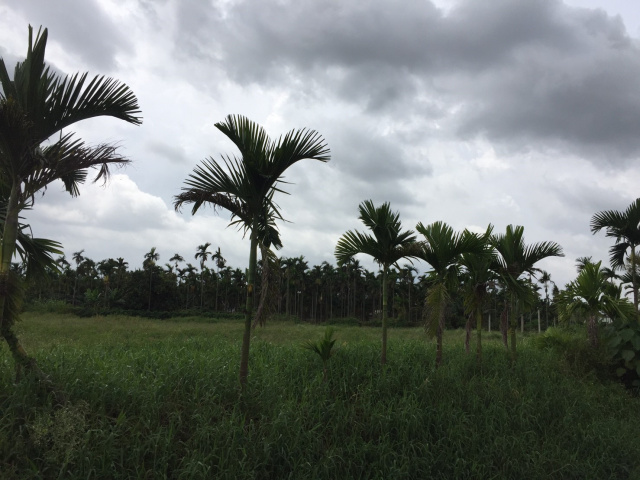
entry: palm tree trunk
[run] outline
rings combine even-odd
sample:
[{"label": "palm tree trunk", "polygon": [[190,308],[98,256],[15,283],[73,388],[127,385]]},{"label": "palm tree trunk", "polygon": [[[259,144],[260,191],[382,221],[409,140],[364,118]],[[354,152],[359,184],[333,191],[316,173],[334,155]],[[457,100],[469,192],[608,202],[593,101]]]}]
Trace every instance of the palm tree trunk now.
[{"label": "palm tree trunk", "polygon": [[470,352],[470,340],[471,336],[472,324],[473,314],[469,314],[465,325],[465,353],[469,354]]},{"label": "palm tree trunk", "polygon": [[381,364],[386,365],[387,342],[387,271],[388,267],[386,264],[383,269],[382,292],[383,299],[382,300],[383,304],[382,313],[382,345]]},{"label": "palm tree trunk", "polygon": [[482,310],[477,308],[476,313],[476,324],[477,340],[477,344],[476,355],[478,363],[482,361]]},{"label": "palm tree trunk", "polygon": [[444,305],[442,305],[439,314],[438,323],[436,331],[436,369],[442,364],[443,350],[443,335],[445,320],[444,309]]},{"label": "palm tree trunk", "polygon": [[636,315],[638,315],[638,293],[636,273],[636,263],[635,250],[635,246],[636,245],[632,244],[632,253],[631,257],[632,269],[632,280],[633,292],[635,311]]},{"label": "palm tree trunk", "polygon": [[253,308],[254,292],[254,280],[257,262],[257,250],[258,242],[257,238],[258,224],[258,219],[256,215],[252,223],[250,253],[247,283],[247,295],[245,311],[245,325],[242,344],[239,379],[241,387],[244,391],[247,382],[248,372],[249,351],[250,347],[251,329]]},{"label": "palm tree trunk", "polygon": [[597,326],[596,315],[590,315],[588,319],[587,326],[588,334],[590,343],[593,348],[598,348],[599,344],[598,331]]},{"label": "palm tree trunk", "polygon": [[511,356],[513,361],[517,360],[516,359],[517,353],[516,336],[517,324],[517,319],[516,310],[514,305],[512,305],[510,316],[510,323],[509,328],[511,348]]}]

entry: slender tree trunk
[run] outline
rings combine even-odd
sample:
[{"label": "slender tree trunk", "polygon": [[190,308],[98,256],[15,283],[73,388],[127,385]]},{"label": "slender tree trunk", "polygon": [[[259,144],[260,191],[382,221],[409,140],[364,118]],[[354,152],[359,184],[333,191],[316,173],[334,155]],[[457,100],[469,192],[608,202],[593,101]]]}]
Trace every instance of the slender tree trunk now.
[{"label": "slender tree trunk", "polygon": [[472,324],[473,314],[469,314],[465,325],[465,353],[469,354],[470,352],[470,340],[471,336]]},{"label": "slender tree trunk", "polygon": [[633,294],[635,310],[636,316],[638,316],[638,294],[636,268],[635,246],[636,245],[632,244],[632,254],[631,258],[632,268],[632,278]]},{"label": "slender tree trunk", "polygon": [[14,180],[8,201],[4,228],[0,248],[0,333],[7,343],[16,364],[16,372],[18,376],[22,368],[33,373],[53,391],[59,403],[64,403],[66,399],[63,393],[56,388],[48,377],[39,368],[35,360],[27,354],[13,330],[15,319],[8,316],[15,312],[10,312],[8,301],[18,302],[18,296],[22,295],[20,282],[20,278],[12,278],[11,263],[15,249],[19,227],[19,199],[21,192],[20,181]]},{"label": "slender tree trunk", "polygon": [[488,318],[488,333],[492,332],[491,331],[491,314],[489,311]]},{"label": "slender tree trunk", "polygon": [[383,277],[382,294],[383,298],[382,319],[382,347],[381,364],[386,365],[387,342],[387,277],[387,271],[388,267],[385,265],[383,268]]},{"label": "slender tree trunk", "polygon": [[257,215],[252,222],[251,235],[251,245],[247,283],[247,297],[245,311],[245,325],[241,353],[239,379],[243,391],[247,383],[248,371],[249,351],[250,347],[251,329],[253,308],[254,292],[254,280],[257,261],[257,249],[258,243],[257,239],[258,223]]},{"label": "slender tree trunk", "polygon": [[517,319],[516,310],[515,306],[512,306],[511,313],[510,317],[511,317],[509,330],[510,334],[511,352],[511,356],[513,361],[517,360],[516,359],[517,353],[516,336],[517,324]]},{"label": "slender tree trunk", "polygon": [[436,368],[440,367],[442,363],[443,351],[443,334],[445,326],[445,311],[446,305],[444,301],[445,300],[441,300],[438,323],[436,331]]},{"label": "slender tree trunk", "polygon": [[589,340],[593,348],[598,348],[599,344],[598,330],[597,325],[596,316],[592,314],[589,316],[587,326]]},{"label": "slender tree trunk", "polygon": [[[478,362],[482,362],[482,310],[478,309],[476,312],[476,324],[477,340],[476,357]],[[489,317],[490,319],[490,314]]]},{"label": "slender tree trunk", "polygon": [[505,305],[503,310],[501,314],[500,323],[500,328],[502,336],[504,346],[508,351],[508,339],[509,317],[509,306],[508,301],[505,301]]},{"label": "slender tree trunk", "polygon": [[541,323],[540,316],[540,312],[539,308],[537,313],[538,321],[538,333],[541,333]]}]

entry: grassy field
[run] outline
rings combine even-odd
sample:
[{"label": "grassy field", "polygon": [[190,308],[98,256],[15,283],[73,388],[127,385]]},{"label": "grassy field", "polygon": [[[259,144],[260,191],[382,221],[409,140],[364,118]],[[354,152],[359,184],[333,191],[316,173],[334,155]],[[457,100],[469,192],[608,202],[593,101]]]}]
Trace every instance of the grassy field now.
[{"label": "grassy field", "polygon": [[13,365],[6,347],[0,348],[0,479],[48,478],[241,478],[262,479],[285,478],[506,478],[640,478],[640,401],[630,396],[620,385],[599,380],[588,368],[578,368],[553,351],[535,348],[533,336],[522,339],[517,365],[512,366],[495,332],[486,343],[483,364],[478,366],[473,355],[464,355],[461,332],[446,332],[444,367],[434,370],[435,345],[425,339],[421,329],[391,329],[387,368],[379,367],[380,329],[336,326],[337,350],[330,362],[327,382],[323,380],[321,360],[300,347],[300,343],[321,338],[325,328],[305,324],[275,323],[254,332],[248,389],[240,399],[237,380],[242,322],[160,321],[126,317],[82,318],[28,313],[18,328],[26,348],[70,397],[67,406],[55,407],[50,396],[28,377],[15,385]]}]

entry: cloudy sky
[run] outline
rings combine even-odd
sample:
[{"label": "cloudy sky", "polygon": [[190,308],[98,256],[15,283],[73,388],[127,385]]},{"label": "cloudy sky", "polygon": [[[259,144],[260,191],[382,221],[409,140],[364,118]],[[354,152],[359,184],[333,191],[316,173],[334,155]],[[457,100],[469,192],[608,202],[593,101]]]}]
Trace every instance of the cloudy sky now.
[{"label": "cloudy sky", "polygon": [[106,188],[87,184],[75,200],[53,184],[28,215],[34,235],[61,240],[68,256],[81,249],[94,260],[123,256],[133,267],[141,265],[144,253],[156,246],[162,264],[177,252],[193,263],[197,245],[210,241],[235,268],[248,264],[248,239],[228,224],[229,216],[205,209],[192,216],[189,209],[176,213],[172,203],[190,172],[204,158],[236,153],[231,143],[213,125],[229,114],[242,114],[262,125],[273,138],[302,126],[319,131],[331,150],[331,162],[302,161],[286,172],[288,195],[276,199],[289,223],[281,224],[284,257],[304,255],[311,265],[333,260],[335,242],[347,229],[363,229],[357,218],[357,204],[366,199],[391,203],[408,229],[442,219],[456,228],[484,229],[491,222],[499,232],[509,224],[524,225],[527,243],[549,240],[562,244],[567,257],[541,263],[560,286],[575,277],[575,258],[585,255],[608,261],[609,238],[589,233],[590,217],[599,210],[625,209],[640,193],[640,5],[626,0],[494,0],[486,3],[473,0],[260,0],[1,0],[0,5],[0,54],[11,69],[27,52],[27,24],[49,28],[48,62],[64,74],[82,71],[114,77],[128,84],[138,97],[145,123],[137,127],[112,119],[95,119],[76,125],[75,131],[90,143],[115,142],[134,163],[115,174]]}]

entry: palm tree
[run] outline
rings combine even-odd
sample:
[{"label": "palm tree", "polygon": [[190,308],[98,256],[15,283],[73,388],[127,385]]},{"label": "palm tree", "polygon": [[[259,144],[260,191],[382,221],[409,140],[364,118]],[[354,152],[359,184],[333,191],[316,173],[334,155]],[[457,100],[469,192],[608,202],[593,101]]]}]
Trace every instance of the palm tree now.
[{"label": "palm tree", "polygon": [[[511,302],[508,331],[510,333],[512,357],[515,361],[516,353],[516,338],[517,316],[515,305],[517,299],[523,300],[529,292],[519,282],[521,276],[526,273],[534,275],[540,271],[534,266],[543,259],[553,256],[564,256],[561,246],[554,242],[541,242],[530,245],[526,245],[524,241],[524,226],[507,225],[505,234],[493,235],[492,244],[498,254],[496,258],[495,270],[499,275],[509,294],[509,298],[505,303],[505,312]],[[503,324],[503,336],[506,346],[506,336],[507,332]]]},{"label": "palm tree", "polygon": [[548,314],[549,302],[548,287],[550,283],[556,285],[551,278],[551,274],[546,271],[542,271],[539,280],[538,278],[539,283],[543,284],[545,293],[545,328],[548,328],[549,325],[548,320]]},{"label": "palm tree", "polygon": [[216,279],[216,286],[215,307],[215,311],[218,311],[219,283],[220,271],[224,268],[226,263],[226,259],[222,256],[220,247],[218,247],[215,253],[211,257],[215,262],[217,270]]},{"label": "palm tree", "polygon": [[403,258],[416,258],[418,254],[418,247],[415,241],[415,236],[412,231],[401,231],[401,224],[398,212],[392,212],[389,203],[384,203],[379,207],[375,207],[371,200],[366,200],[359,205],[359,219],[372,231],[373,235],[361,233],[357,231],[347,231],[339,240],[335,249],[335,255],[339,266],[343,266],[354,256],[361,253],[371,256],[382,268],[383,276],[382,281],[383,297],[382,314],[382,345],[381,364],[386,364],[387,340],[387,278],[389,267]]},{"label": "palm tree", "polygon": [[[11,81],[3,59],[0,59],[0,81],[2,88],[0,95],[0,180],[7,204],[3,220],[0,250],[0,329],[16,361],[28,367],[35,366],[34,362],[26,355],[12,329],[15,318],[18,295],[16,287],[17,281],[11,273],[11,261],[16,251],[16,243],[20,228],[18,219],[20,211],[33,205],[36,193],[54,181],[60,179],[69,193],[76,197],[79,193],[78,186],[86,180],[88,168],[99,168],[95,181],[108,178],[110,164],[123,165],[130,161],[117,153],[116,147],[107,144],[88,146],[71,132],[63,134],[62,130],[82,120],[100,116],[111,116],[137,125],[141,123],[137,99],[127,86],[113,79],[102,76],[95,77],[87,85],[87,74],[69,76],[61,78],[46,67],[44,60],[48,34],[47,29],[40,30],[34,39],[30,25],[27,58],[17,64]],[[57,134],[58,138],[45,146],[40,145]]]},{"label": "palm tree", "polygon": [[153,270],[155,267],[156,263],[159,259],[159,253],[156,252],[156,247],[152,247],[151,250],[144,255],[145,259],[142,266],[149,270],[149,279],[150,277],[149,286],[148,309],[149,312],[151,309],[152,285]]},{"label": "palm tree", "polygon": [[623,212],[613,210],[597,212],[591,219],[591,231],[594,234],[605,228],[607,237],[611,237],[615,239],[615,244],[609,249],[611,267],[615,270],[625,268],[625,255],[630,248],[629,257],[631,261],[632,284],[633,290],[634,308],[638,311],[638,285],[636,271],[636,253],[635,249],[640,243],[640,198],[638,198]]},{"label": "palm tree", "polygon": [[482,358],[482,313],[486,298],[492,286],[495,279],[495,272],[491,269],[495,262],[495,251],[490,242],[490,238],[493,228],[490,224],[483,235],[478,235],[479,240],[483,243],[483,247],[481,251],[468,252],[461,255],[460,264],[464,269],[464,282],[463,286],[464,306],[465,312],[472,320],[475,316],[477,338],[476,357],[479,362]]},{"label": "palm tree", "polygon": [[429,264],[433,270],[431,274],[432,283],[428,291],[425,303],[427,317],[426,327],[429,334],[436,337],[436,367],[440,366],[442,362],[443,338],[447,310],[450,304],[451,292],[459,285],[460,263],[461,256],[466,253],[474,253],[481,254],[484,250],[484,243],[479,236],[471,234],[468,230],[456,234],[451,227],[444,222],[438,221],[426,226],[419,222],[415,229],[424,236],[424,240],[421,244],[419,258]]},{"label": "palm tree", "polygon": [[588,262],[583,267],[575,280],[569,283],[565,291],[561,293],[558,300],[561,320],[566,320],[575,315],[586,317],[587,332],[590,343],[595,348],[599,347],[598,326],[598,320],[603,317],[628,319],[633,317],[637,312],[626,298],[621,298],[621,288],[613,283],[605,270],[601,266],[601,262],[596,263]]},{"label": "palm tree", "polygon": [[72,254],[72,258],[76,264],[76,273],[74,283],[73,293],[72,300],[72,305],[75,306],[76,293],[79,274],[79,265],[83,262],[84,258],[83,253],[84,253],[84,249],[79,251]]},{"label": "palm tree", "polygon": [[201,280],[201,302],[200,306],[202,309],[203,305],[204,283],[205,266],[205,262],[208,260],[211,253],[208,249],[211,244],[212,243],[208,242],[203,245],[200,245],[197,247],[197,251],[195,255],[195,260],[200,259],[200,266],[201,272],[200,276]]},{"label": "palm tree", "polygon": [[274,221],[282,218],[273,198],[276,191],[281,191],[280,186],[284,172],[294,164],[303,159],[312,159],[324,162],[330,160],[329,151],[323,138],[313,130],[292,130],[275,141],[271,140],[262,127],[240,115],[229,115],[223,122],[215,123],[216,127],[232,141],[240,151],[241,157],[223,157],[222,164],[210,158],[203,161],[189,176],[181,193],[175,199],[176,210],[186,203],[193,203],[192,215],[206,202],[216,208],[224,208],[232,213],[232,224],[239,225],[250,232],[250,251],[244,334],[242,344],[239,379],[242,387],[246,386],[254,297],[254,290],[258,242],[268,247],[282,245]]}]

